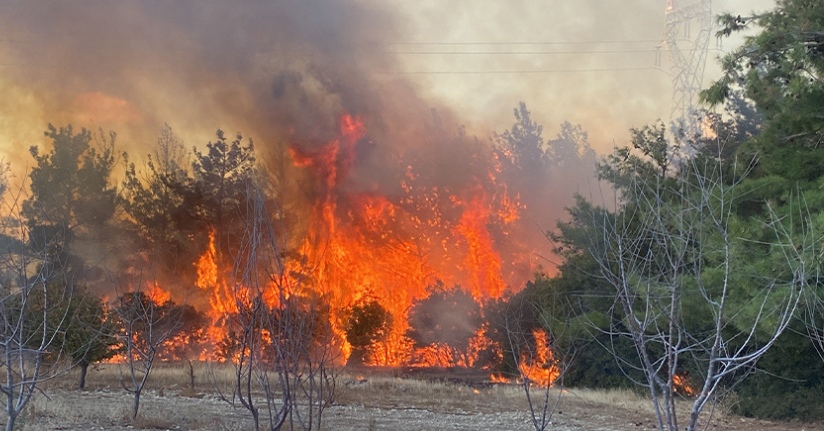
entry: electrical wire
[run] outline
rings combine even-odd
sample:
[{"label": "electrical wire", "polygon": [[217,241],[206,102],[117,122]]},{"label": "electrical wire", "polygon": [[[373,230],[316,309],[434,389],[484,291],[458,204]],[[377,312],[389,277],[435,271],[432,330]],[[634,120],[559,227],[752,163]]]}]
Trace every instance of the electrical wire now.
[{"label": "electrical wire", "polygon": [[472,42],[466,41],[444,42],[391,42],[386,44],[390,46],[398,45],[407,46],[434,45],[446,45],[450,46],[459,45],[545,45],[582,45],[605,44],[621,44],[644,43],[660,43],[662,39],[648,39],[644,40],[615,40],[593,41],[528,41],[506,42],[501,41],[489,42]]},{"label": "electrical wire", "polygon": [[593,54],[611,54],[634,53],[649,53],[660,52],[656,49],[646,49],[644,50],[614,50],[592,51],[385,51],[389,54],[418,55],[570,55]]},{"label": "electrical wire", "polygon": [[586,69],[547,69],[525,70],[470,70],[448,71],[403,71],[397,72],[375,73],[375,75],[470,75],[493,74],[542,74],[565,73],[586,73],[609,72],[646,71],[657,71],[666,73],[663,69],[656,67],[639,67],[635,68],[608,68]]}]

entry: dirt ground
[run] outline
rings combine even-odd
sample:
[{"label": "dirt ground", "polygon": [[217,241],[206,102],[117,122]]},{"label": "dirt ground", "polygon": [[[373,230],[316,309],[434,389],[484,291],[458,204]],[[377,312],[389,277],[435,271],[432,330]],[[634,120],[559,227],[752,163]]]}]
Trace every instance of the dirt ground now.
[{"label": "dirt ground", "polygon": [[[533,430],[523,389],[514,385],[493,385],[476,378],[441,373],[437,375],[357,372],[342,378],[337,403],[325,411],[323,430],[353,430],[421,431],[426,430]],[[26,409],[20,430],[201,430],[228,431],[253,429],[247,411],[228,404],[207,388],[200,391],[186,388],[184,371],[158,370],[156,384],[143,394],[140,417],[132,421],[130,413],[131,396],[113,383],[117,377],[110,368],[90,372],[88,389],[82,391],[73,389],[70,376],[45,388]],[[652,430],[656,427],[649,402],[629,391],[565,390],[548,430],[570,431],[585,430]],[[824,424],[777,423],[716,413],[707,429],[715,431],[793,431],[824,430]]]}]

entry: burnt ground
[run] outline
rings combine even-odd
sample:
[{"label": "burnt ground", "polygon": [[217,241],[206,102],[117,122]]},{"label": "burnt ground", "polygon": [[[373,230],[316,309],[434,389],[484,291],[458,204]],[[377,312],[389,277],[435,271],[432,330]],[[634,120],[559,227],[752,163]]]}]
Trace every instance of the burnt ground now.
[{"label": "burnt ground", "polygon": [[[532,430],[525,395],[518,385],[490,384],[483,374],[441,369],[360,369],[351,371],[341,379],[338,402],[325,411],[323,430],[364,430],[413,431],[434,430]],[[99,370],[89,374],[90,387],[83,391],[71,389],[71,381],[53,385],[37,396],[26,412],[24,430],[203,430],[226,431],[253,429],[247,411],[223,402],[208,386],[201,391],[186,388],[181,370],[180,382],[161,372],[158,380],[165,380],[162,385],[149,388],[143,398],[140,416],[135,421],[130,418],[131,397],[103,375],[112,371]],[[654,430],[656,424],[648,401],[631,392],[580,390],[571,389],[563,392],[561,402],[548,430],[572,431],[585,430]],[[772,422],[719,413],[714,415],[707,429],[737,431],[795,431],[824,430],[824,424]]]}]

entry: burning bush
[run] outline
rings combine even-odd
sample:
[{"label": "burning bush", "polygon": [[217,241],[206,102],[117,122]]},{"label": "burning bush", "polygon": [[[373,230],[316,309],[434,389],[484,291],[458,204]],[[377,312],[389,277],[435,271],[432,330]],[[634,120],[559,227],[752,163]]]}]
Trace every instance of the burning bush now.
[{"label": "burning bush", "polygon": [[129,338],[127,342],[133,344],[134,348],[143,351],[153,350],[157,358],[167,360],[184,358],[187,352],[196,351],[198,344],[202,337],[206,320],[204,315],[189,305],[179,305],[167,298],[159,298],[143,291],[126,292],[121,296],[116,312],[120,319],[125,338]]},{"label": "burning bush", "polygon": [[484,307],[484,315],[487,325],[484,332],[486,337],[500,349],[496,356],[489,359],[491,367],[508,376],[517,376],[519,372],[519,364],[522,360],[521,352],[531,352],[536,350],[536,342],[533,331],[543,329],[542,314],[544,310],[541,303],[546,297],[546,286],[542,282],[543,278],[539,277],[536,282],[529,282],[524,290],[509,297],[487,301]]},{"label": "burning bush", "polygon": [[[422,348],[431,348],[433,351],[424,351],[417,362],[425,362],[429,365],[453,366],[462,364],[466,366],[475,361],[470,361],[470,341],[481,328],[483,323],[480,306],[470,294],[456,285],[451,289],[447,290],[441,281],[427,288],[431,294],[426,298],[416,302],[410,311],[408,320],[410,328],[406,335],[415,342],[415,347]],[[439,350],[445,350],[446,357],[442,358]],[[435,358],[427,357],[433,354],[439,356]]]}]

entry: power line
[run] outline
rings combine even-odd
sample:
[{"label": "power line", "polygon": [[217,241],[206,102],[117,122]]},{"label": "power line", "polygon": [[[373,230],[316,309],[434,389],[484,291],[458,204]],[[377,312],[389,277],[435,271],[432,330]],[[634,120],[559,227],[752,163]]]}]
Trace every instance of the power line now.
[{"label": "power line", "polygon": [[[571,55],[594,54],[611,54],[634,53],[657,53],[663,50],[656,49],[646,49],[642,50],[613,50],[591,51],[387,51],[384,53],[391,54],[414,55]],[[692,50],[681,50],[681,52],[687,52]],[[665,48],[663,51],[668,51]]]},{"label": "power line", "polygon": [[[540,46],[563,45],[603,45],[626,44],[656,44],[660,43],[660,39],[640,39],[636,40],[611,40],[589,41],[495,41],[489,42],[467,41],[446,41],[414,42],[410,41],[402,42],[369,43],[369,45],[396,46]],[[21,38],[8,35],[12,33],[24,34],[28,36],[35,36],[35,39],[41,36],[54,37],[70,37],[77,36],[77,33],[37,31],[17,31],[0,37],[0,41],[13,42],[25,42],[33,40],[31,37]],[[83,35],[87,35],[91,33],[84,33]]]},{"label": "power line", "polygon": [[[371,75],[383,76],[404,75],[490,75],[517,74],[548,74],[571,73],[593,73],[616,72],[649,71],[657,71],[666,74],[668,73],[659,67],[634,67],[630,68],[603,68],[581,69],[533,69],[511,70],[446,70],[424,71],[409,71],[375,72]],[[55,69],[60,67],[59,65],[47,64],[0,63],[0,68],[16,68]]]},{"label": "power line", "polygon": [[648,71],[658,71],[663,73],[667,73],[659,67],[641,67],[637,68],[609,68],[587,69],[569,69],[527,70],[495,70],[453,71],[417,71],[397,72],[375,73],[375,75],[457,75],[480,74],[542,74],[565,73],[585,73],[608,72]]},{"label": "power line", "polygon": [[467,41],[449,42],[392,42],[385,44],[390,46],[395,45],[574,45],[597,44],[620,44],[643,43],[660,43],[660,39],[650,39],[646,40],[616,40],[594,41],[534,41],[504,42],[500,41],[494,42],[471,42]]},{"label": "power line", "polygon": [[[449,55],[453,56],[462,55],[568,55],[601,54],[644,53],[659,53],[668,49],[641,49],[607,50],[568,51],[534,50],[530,51],[516,50],[517,51],[503,50],[467,51],[446,51],[430,50],[424,51],[414,50],[389,50],[379,51],[380,53],[398,55]],[[504,43],[496,44],[474,43],[432,43],[427,45],[471,45],[475,46],[490,45],[508,46],[511,45],[545,45],[548,43]],[[15,43],[25,43],[29,41],[9,39],[0,37],[0,43],[4,42]],[[387,44],[388,46],[395,45],[404,45],[408,46],[420,44],[414,43],[406,43],[402,44]],[[180,50],[193,49],[192,47],[185,47],[179,46],[175,48]],[[285,51],[282,53],[291,54],[295,54],[300,52]],[[167,44],[166,48],[174,47],[176,46]],[[682,52],[688,52],[691,50],[682,50]],[[571,42],[562,44],[574,44]]]}]

